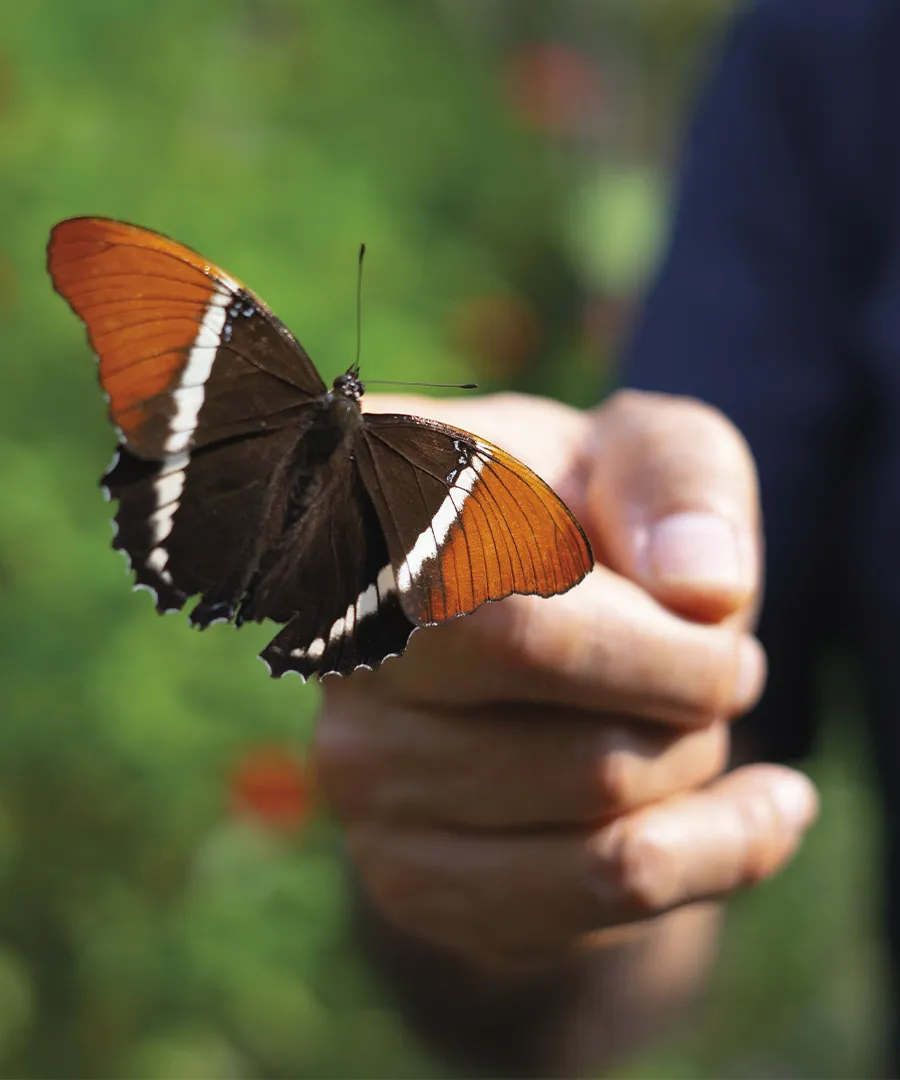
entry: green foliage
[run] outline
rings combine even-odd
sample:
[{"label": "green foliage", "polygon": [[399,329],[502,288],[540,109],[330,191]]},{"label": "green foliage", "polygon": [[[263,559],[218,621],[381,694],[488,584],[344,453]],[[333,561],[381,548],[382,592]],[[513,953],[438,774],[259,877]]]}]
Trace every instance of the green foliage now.
[{"label": "green foliage", "polygon": [[[603,166],[565,161],[510,107],[503,76],[503,34],[476,44],[443,17],[454,5],[308,0],[36,1],[5,7],[0,52],[0,198],[6,211],[0,246],[0,324],[4,346],[0,400],[0,686],[0,1074],[239,1078],[261,1076],[439,1076],[447,1071],[416,1046],[348,945],[338,837],[320,821],[298,834],[256,826],[235,810],[234,772],[250,750],[267,743],[303,752],[317,701],[316,687],[271,682],[253,656],[268,638],[266,627],[189,632],[183,617],[156,618],[146,594],[131,595],[120,557],[110,549],[109,510],[96,486],[114,443],[81,327],[49,287],[43,251],[52,222],[73,214],[102,213],[154,227],[197,248],[252,285],[296,331],[328,379],[348,367],[355,347],[355,258],[360,239],[369,244],[364,293],[363,376],[436,380],[477,378],[487,388],[508,382],[589,405],[599,394],[610,333],[586,340],[581,306],[586,290],[615,305],[640,280],[658,236],[660,187],[653,153],[612,147]],[[782,913],[774,902],[738,917],[749,942],[723,978],[729,994],[744,976],[753,979],[755,1002],[746,1024],[715,1020],[702,1045],[678,1046],[660,1067],[663,1074],[718,1074],[790,995],[812,995],[822,934],[765,965],[751,942],[776,941]],[[679,79],[686,47],[721,3],[686,5],[610,5],[608,25],[652,59],[673,39]],[[663,126],[664,109],[639,130]]]}]

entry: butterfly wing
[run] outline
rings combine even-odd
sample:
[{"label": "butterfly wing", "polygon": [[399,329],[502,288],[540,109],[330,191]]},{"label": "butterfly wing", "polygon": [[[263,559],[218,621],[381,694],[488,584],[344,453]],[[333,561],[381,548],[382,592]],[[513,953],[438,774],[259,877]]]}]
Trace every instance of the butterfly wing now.
[{"label": "butterfly wing", "polygon": [[400,605],[386,539],[377,513],[353,457],[348,453],[334,455],[325,484],[264,563],[250,597],[241,608],[240,616],[253,619],[270,618],[287,624],[261,654],[274,677],[292,670],[306,677],[334,672],[347,675],[360,666],[376,668],[386,656],[402,653],[414,628]]},{"label": "butterfly wing", "polygon": [[237,280],[190,249],[148,229],[103,218],[84,217],[65,220],[53,228],[48,247],[48,268],[55,287],[86,324],[90,341],[98,357],[100,381],[109,398],[109,413],[128,449],[138,457],[158,460],[232,437],[277,428],[290,420],[296,407],[325,392],[325,386],[305,351],[262,301]]},{"label": "butterfly wing", "polygon": [[579,523],[551,488],[521,462],[499,448],[471,434],[434,421],[400,415],[366,414],[358,451],[359,466],[385,533],[401,605],[414,625],[438,623],[472,611],[484,603],[517,593],[550,596],[570,590],[594,565],[590,545]]},{"label": "butterfly wing", "polygon": [[267,547],[276,542],[291,504],[303,500],[302,479],[290,475],[295,446],[313,422],[312,404],[326,388],[303,348],[260,300],[236,279],[188,248],[150,230],[102,218],[74,218],[55,225],[48,246],[48,267],[56,288],[86,324],[121,445],[114,464],[102,481],[109,495],[119,500],[114,546],[127,553],[139,584],[153,590],[159,611],[180,609],[190,595],[202,596],[191,617],[199,626],[234,615]]},{"label": "butterfly wing", "polygon": [[145,460],[122,446],[102,482],[109,496],[118,500],[113,546],[127,554],[138,585],[151,589],[159,612],[180,610],[189,598],[200,593],[200,600],[190,616],[193,623],[202,627],[215,621],[231,619],[244,598],[266,549],[278,541],[291,491],[289,465],[297,439],[296,432],[286,429],[260,436],[235,439],[156,461]]}]

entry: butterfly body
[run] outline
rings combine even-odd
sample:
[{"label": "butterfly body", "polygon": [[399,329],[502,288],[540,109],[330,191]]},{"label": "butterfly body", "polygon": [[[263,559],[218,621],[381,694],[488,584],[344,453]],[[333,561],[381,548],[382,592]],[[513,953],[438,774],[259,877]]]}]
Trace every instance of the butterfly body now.
[{"label": "butterfly body", "polygon": [[190,615],[192,625],[272,619],[284,626],[262,654],[273,675],[345,673],[403,652],[413,628],[447,620],[514,592],[554,595],[575,585],[591,566],[590,548],[574,517],[546,484],[510,455],[465,431],[413,416],[361,412],[364,388],[355,364],[328,389],[301,346],[261,300],[235,279],[188,249],[152,231],[100,218],[76,218],[54,227],[47,259],[54,284],[87,325],[120,443],[118,457],[101,483],[119,503],[114,544],[129,556],[137,584],[153,591],[159,611],[181,610],[191,597],[200,596]]}]

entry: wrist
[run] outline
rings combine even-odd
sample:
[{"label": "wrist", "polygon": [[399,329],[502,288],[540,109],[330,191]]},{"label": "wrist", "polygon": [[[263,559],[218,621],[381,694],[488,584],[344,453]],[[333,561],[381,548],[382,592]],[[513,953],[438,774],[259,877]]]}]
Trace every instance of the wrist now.
[{"label": "wrist", "polygon": [[405,933],[382,916],[355,880],[352,906],[353,934],[377,975],[382,978],[395,1006],[413,1030],[440,1058],[472,1075],[546,1076],[557,1072],[562,1031],[589,981],[587,954],[560,956],[555,964],[504,965],[461,956]]}]

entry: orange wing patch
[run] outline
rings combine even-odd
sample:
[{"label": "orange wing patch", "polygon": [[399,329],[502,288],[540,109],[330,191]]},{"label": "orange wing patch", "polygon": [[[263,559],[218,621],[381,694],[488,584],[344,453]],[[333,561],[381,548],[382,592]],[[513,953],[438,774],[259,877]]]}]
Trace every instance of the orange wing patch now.
[{"label": "orange wing patch", "polygon": [[217,293],[225,295],[244,286],[192,250],[150,230],[102,218],[76,218],[62,222],[53,229],[48,249],[48,268],[56,288],[87,325],[90,343],[99,357],[99,379],[109,398],[109,412],[135,453],[142,451],[141,429],[154,414],[154,399],[177,386],[211,300]]},{"label": "orange wing patch", "polygon": [[440,550],[439,570],[429,589],[427,603],[419,615],[419,622],[439,622],[470,612],[488,600],[498,600],[514,593],[553,596],[574,587],[591,569],[593,562],[590,546],[579,524],[549,486],[515,458],[496,447],[478,440],[471,490],[450,489],[457,515]]}]

